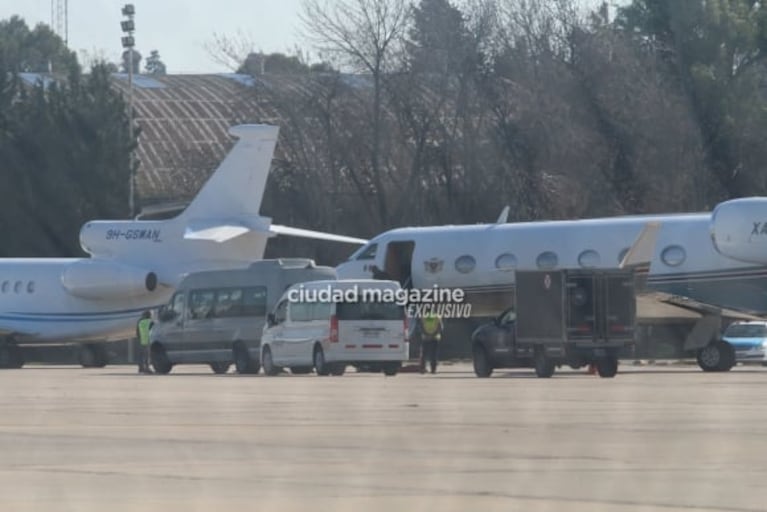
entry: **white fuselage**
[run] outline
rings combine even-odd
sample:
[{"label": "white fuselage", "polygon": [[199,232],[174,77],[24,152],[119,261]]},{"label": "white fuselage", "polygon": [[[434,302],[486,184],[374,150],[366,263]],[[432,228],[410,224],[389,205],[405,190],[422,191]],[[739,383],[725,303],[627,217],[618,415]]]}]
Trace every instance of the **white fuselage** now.
[{"label": "white fuselage", "polygon": [[[514,287],[514,269],[529,270],[548,268],[615,268],[648,221],[656,221],[661,223],[650,268],[649,283],[655,288],[725,306],[767,312],[767,267],[741,262],[720,254],[712,244],[710,228],[711,213],[647,216],[633,216],[597,219],[395,229],[377,236],[336,268],[341,279],[370,277],[372,264],[384,270],[393,278],[401,280],[402,276],[398,270],[403,263],[410,266],[412,285],[416,287],[458,287],[477,293]],[[405,247],[407,242],[413,242],[411,262],[404,262],[396,254],[396,246]],[[370,258],[372,244],[377,244],[374,257]]]}]

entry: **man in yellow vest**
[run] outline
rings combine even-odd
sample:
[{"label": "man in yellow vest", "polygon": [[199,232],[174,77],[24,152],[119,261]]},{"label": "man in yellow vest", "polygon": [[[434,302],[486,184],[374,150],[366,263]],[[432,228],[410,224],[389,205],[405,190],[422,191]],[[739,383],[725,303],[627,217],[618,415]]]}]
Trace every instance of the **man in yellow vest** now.
[{"label": "man in yellow vest", "polygon": [[420,372],[425,374],[427,358],[430,365],[430,371],[432,374],[436,373],[438,354],[438,344],[441,339],[443,327],[442,321],[440,317],[429,312],[428,314],[421,317],[419,322],[421,343]]},{"label": "man in yellow vest", "polygon": [[150,330],[153,324],[150,311],[143,311],[143,313],[137,324],[136,330],[136,334],[139,341],[138,368],[138,372],[141,374],[147,374],[152,373],[150,367],[149,356]]}]

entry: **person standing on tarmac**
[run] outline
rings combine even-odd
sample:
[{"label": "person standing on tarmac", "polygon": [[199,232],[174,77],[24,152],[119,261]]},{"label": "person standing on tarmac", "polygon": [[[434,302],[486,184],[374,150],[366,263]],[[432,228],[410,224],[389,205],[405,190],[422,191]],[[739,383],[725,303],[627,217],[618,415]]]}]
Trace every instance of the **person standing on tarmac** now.
[{"label": "person standing on tarmac", "polygon": [[139,341],[138,368],[138,372],[141,374],[148,374],[152,373],[150,368],[149,355],[150,330],[153,325],[150,311],[144,311],[136,326],[136,334]]},{"label": "person standing on tarmac", "polygon": [[420,369],[421,373],[425,373],[426,369],[426,362],[428,358],[430,368],[430,374],[436,374],[438,355],[438,344],[441,339],[443,327],[441,318],[433,313],[430,313],[421,317],[419,324],[420,329],[421,348]]}]

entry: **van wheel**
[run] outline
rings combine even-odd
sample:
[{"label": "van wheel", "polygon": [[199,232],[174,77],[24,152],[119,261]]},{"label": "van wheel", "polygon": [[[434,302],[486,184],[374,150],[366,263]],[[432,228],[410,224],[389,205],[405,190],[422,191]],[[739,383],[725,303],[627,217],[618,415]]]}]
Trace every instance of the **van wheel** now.
[{"label": "van wheel", "polygon": [[235,344],[233,351],[233,359],[237,373],[242,374],[257,374],[260,369],[260,362],[257,360],[252,358],[246,346],[242,342]]},{"label": "van wheel", "polygon": [[401,364],[398,362],[394,362],[396,363],[385,363],[382,370],[385,376],[395,376],[398,372],[400,368]]},{"label": "van wheel", "polygon": [[160,346],[156,345],[151,348],[150,358],[152,366],[156,374],[167,374],[173,369],[173,364],[169,360],[164,349]]},{"label": "van wheel", "polygon": [[493,371],[493,367],[490,363],[487,353],[484,347],[480,345],[475,345],[473,352],[473,364],[475,375],[480,378],[486,378],[490,377]]},{"label": "van wheel", "polygon": [[325,361],[324,352],[321,346],[317,345],[315,348],[313,355],[313,361],[315,370],[317,374],[321,376],[325,376],[329,375],[330,369]]},{"label": "van wheel", "polygon": [[313,368],[314,367],[308,366],[302,366],[300,367],[290,367],[290,370],[292,374],[300,375],[301,374],[308,374],[312,372]]},{"label": "van wheel", "polygon": [[270,347],[266,346],[263,350],[262,355],[262,364],[265,374],[269,376],[274,376],[278,374],[280,370],[277,366],[275,366],[273,361],[273,357],[271,353]]},{"label": "van wheel", "polygon": [[332,368],[330,372],[332,376],[343,376],[345,372],[346,366],[345,364],[337,364],[332,367]]},{"label": "van wheel", "polygon": [[214,362],[209,364],[212,370],[215,374],[223,374],[227,373],[230,367],[230,363],[220,362]]}]

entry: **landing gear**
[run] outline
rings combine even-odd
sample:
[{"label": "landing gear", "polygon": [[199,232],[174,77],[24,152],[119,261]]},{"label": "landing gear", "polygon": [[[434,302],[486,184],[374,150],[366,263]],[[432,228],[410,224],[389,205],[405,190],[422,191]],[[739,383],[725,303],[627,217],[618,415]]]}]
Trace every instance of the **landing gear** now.
[{"label": "landing gear", "polygon": [[22,368],[25,362],[21,348],[11,341],[0,341],[0,369],[17,369]]},{"label": "landing gear", "polygon": [[735,364],[735,355],[734,348],[730,344],[720,340],[716,340],[711,342],[707,345],[698,350],[697,357],[697,362],[702,370],[708,372],[722,372],[729,371]]},{"label": "landing gear", "polygon": [[93,343],[85,344],[80,346],[78,354],[78,361],[81,366],[85,368],[102,368],[106,366],[108,362],[108,356],[106,351],[102,345]]}]

